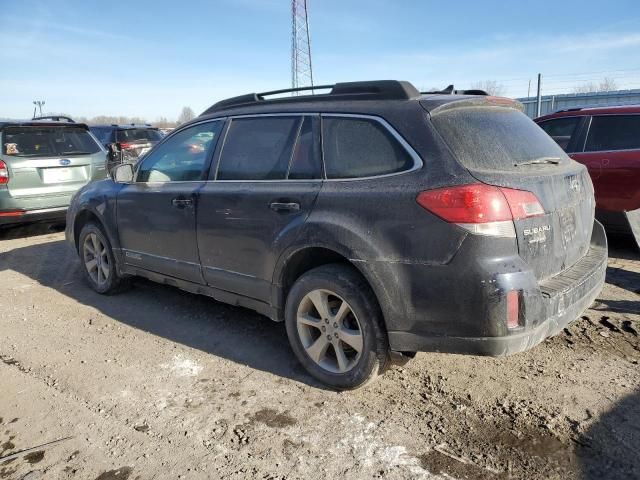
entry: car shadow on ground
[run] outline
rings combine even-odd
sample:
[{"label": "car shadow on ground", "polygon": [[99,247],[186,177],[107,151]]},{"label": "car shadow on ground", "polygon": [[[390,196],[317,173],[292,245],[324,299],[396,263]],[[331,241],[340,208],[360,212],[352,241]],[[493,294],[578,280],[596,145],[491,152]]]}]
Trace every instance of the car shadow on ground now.
[{"label": "car shadow on ground", "polygon": [[60,223],[60,222],[53,223],[49,222],[43,222],[39,223],[30,223],[16,226],[0,227],[0,240],[10,240],[30,237],[32,236],[49,234],[63,231],[65,227],[64,222]]},{"label": "car shadow on ground", "polygon": [[[72,299],[96,309],[109,318],[160,337],[282,377],[286,377],[319,388],[325,388],[310,377],[297,361],[288,344],[284,324],[274,322],[250,310],[220,303],[208,297],[187,293],[176,288],[158,284],[142,279],[136,279],[130,288],[118,294],[106,296],[95,293],[85,281],[78,257],[66,241],[60,240],[13,249],[0,254],[0,271],[11,270],[20,273],[44,286],[54,289]],[[79,321],[98,321],[87,312],[87,318]]]},{"label": "car shadow on ground", "polygon": [[635,478],[640,478],[640,389],[636,392],[623,398],[610,410],[604,413],[579,439],[580,447],[577,452],[584,480],[625,480]]}]

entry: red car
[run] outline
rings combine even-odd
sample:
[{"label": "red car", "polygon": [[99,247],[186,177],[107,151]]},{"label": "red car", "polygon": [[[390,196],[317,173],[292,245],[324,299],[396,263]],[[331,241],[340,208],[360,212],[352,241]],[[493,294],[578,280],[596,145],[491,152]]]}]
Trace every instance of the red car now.
[{"label": "red car", "polygon": [[570,157],[586,166],[594,184],[596,203],[596,215],[605,225],[610,232],[632,232],[640,248],[640,105],[629,106],[581,108],[565,110],[537,118],[535,121],[567,152]]}]

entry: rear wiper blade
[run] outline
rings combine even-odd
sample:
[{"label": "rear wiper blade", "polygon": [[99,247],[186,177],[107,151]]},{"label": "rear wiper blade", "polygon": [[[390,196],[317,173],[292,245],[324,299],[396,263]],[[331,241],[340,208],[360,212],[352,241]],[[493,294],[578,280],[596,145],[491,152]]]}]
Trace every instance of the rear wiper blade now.
[{"label": "rear wiper blade", "polygon": [[514,166],[532,165],[539,164],[554,164],[556,165],[560,163],[561,159],[562,158],[556,157],[542,157],[537,159],[525,161],[519,163],[515,163]]}]

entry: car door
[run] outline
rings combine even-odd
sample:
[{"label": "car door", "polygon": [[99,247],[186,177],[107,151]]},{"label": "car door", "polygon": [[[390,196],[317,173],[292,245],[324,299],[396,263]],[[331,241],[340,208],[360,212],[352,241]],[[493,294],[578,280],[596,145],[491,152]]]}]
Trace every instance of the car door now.
[{"label": "car door", "polygon": [[223,121],[209,121],[182,129],[169,137],[145,157],[137,167],[135,182],[124,186],[117,196],[117,215],[118,231],[124,259],[126,264],[192,282],[203,283],[196,238],[196,214],[198,207],[198,191],[204,185],[213,152],[223,125]]},{"label": "car door", "polygon": [[640,140],[640,115],[609,115],[593,115],[588,131],[584,151],[571,156],[578,161],[585,164],[591,173],[594,184],[597,207],[604,210],[617,211],[626,211],[640,208]]},{"label": "car door", "polygon": [[231,118],[212,174],[215,182],[209,182],[201,189],[197,214],[198,243],[204,278],[208,285],[266,302],[270,300],[273,269],[280,253],[292,243],[311,210],[320,189],[322,172],[320,155],[319,120],[318,116],[286,115],[266,115],[260,116]]}]

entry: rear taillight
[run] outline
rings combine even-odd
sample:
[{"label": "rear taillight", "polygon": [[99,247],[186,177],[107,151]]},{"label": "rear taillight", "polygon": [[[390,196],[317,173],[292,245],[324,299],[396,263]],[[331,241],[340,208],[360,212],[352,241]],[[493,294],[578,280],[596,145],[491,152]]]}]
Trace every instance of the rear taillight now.
[{"label": "rear taillight", "polygon": [[9,180],[9,174],[7,166],[1,159],[0,161],[0,185],[5,184],[7,184]]},{"label": "rear taillight", "polygon": [[515,237],[515,232],[513,220],[543,215],[544,211],[536,196],[532,192],[480,184],[470,184],[453,187],[448,187],[420,192],[416,199],[418,204],[435,215],[450,223],[454,223],[473,233],[487,235],[509,237]]},{"label": "rear taillight", "polygon": [[128,149],[132,147],[132,145],[131,143],[121,142],[120,144],[119,142],[120,149]]}]

